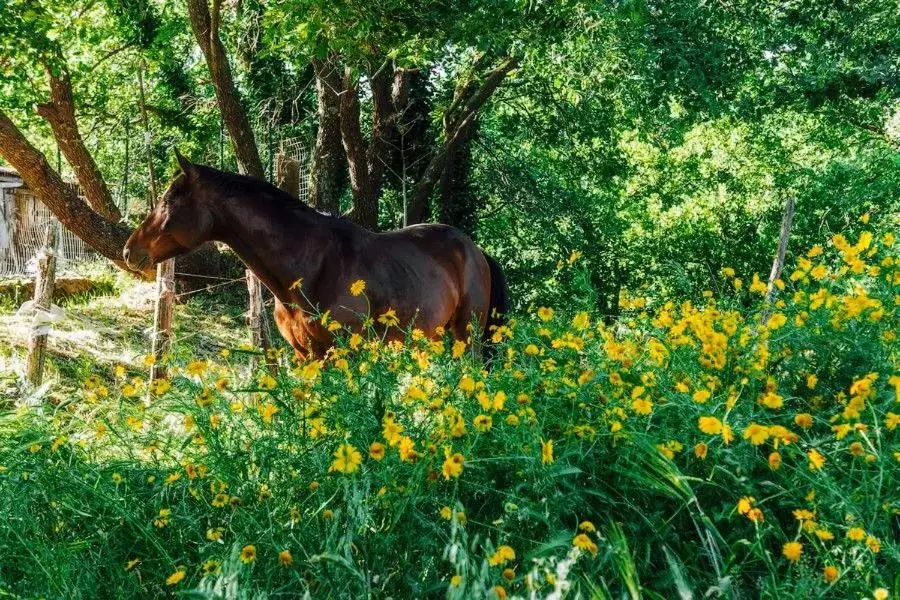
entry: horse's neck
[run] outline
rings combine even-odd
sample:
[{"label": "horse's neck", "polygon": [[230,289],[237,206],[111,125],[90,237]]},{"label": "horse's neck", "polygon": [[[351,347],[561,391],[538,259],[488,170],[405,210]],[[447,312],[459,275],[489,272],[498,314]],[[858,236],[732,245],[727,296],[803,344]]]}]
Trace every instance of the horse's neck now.
[{"label": "horse's neck", "polygon": [[254,274],[283,302],[307,304],[295,290],[294,284],[299,280],[307,282],[314,281],[323,264],[328,249],[329,227],[326,217],[313,211],[293,210],[275,205],[263,205],[266,199],[259,200],[255,207],[253,199],[223,203],[216,238],[229,245]]}]

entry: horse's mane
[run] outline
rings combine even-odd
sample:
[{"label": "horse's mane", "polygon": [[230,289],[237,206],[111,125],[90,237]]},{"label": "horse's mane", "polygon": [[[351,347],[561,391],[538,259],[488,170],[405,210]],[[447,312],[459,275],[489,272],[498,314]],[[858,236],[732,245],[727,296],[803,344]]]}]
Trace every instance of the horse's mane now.
[{"label": "horse's mane", "polygon": [[194,165],[200,183],[226,196],[248,196],[277,203],[288,209],[306,211],[319,214],[326,214],[316,210],[301,200],[265,181],[250,176],[228,172],[203,165]]}]

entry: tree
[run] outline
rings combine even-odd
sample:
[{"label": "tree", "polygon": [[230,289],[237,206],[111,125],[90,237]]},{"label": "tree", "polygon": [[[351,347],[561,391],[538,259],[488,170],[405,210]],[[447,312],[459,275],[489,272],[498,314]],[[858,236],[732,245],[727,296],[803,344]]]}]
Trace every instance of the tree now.
[{"label": "tree", "polygon": [[71,186],[67,185],[49,164],[45,156],[27,140],[6,114],[0,109],[0,155],[17,169],[28,186],[67,228],[84,240],[95,250],[122,268],[126,268],[121,258],[122,250],[131,230],[124,225],[107,220],[84,203]]}]

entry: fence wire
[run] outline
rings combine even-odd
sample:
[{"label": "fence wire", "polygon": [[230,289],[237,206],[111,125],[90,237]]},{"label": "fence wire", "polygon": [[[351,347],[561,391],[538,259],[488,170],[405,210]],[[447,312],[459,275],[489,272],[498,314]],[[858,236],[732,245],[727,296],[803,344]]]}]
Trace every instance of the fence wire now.
[{"label": "fence wire", "polygon": [[[0,189],[0,276],[29,276],[34,274],[37,254],[43,245],[44,237],[47,226],[58,222],[49,209],[36,198],[30,191],[19,189]],[[101,260],[99,254],[89,249],[86,244],[73,233],[64,227],[60,227],[57,255],[57,270],[63,273],[70,272],[77,264]]]},{"label": "fence wire", "polygon": [[298,198],[305,203],[309,201],[310,185],[311,154],[309,140],[301,137],[282,139],[279,144],[279,153],[283,155],[287,158],[298,162],[300,174],[299,183]]}]

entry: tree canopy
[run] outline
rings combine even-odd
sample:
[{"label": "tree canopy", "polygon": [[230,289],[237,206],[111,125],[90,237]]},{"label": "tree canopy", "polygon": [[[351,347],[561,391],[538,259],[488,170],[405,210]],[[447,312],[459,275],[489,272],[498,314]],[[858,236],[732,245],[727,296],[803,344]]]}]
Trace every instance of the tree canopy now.
[{"label": "tree canopy", "polygon": [[[796,197],[798,244],[826,230],[846,229],[864,211],[894,206],[900,170],[900,14],[892,2],[597,2],[522,0],[439,2],[400,0],[325,2],[318,0],[60,1],[0,0],[0,157],[20,170],[54,211],[77,215],[87,242],[111,258],[149,202],[149,169],[154,165],[162,182],[171,174],[170,149],[175,146],[199,162],[275,180],[276,156],[285,140],[299,140],[309,151],[309,203],[377,230],[435,219],[466,229],[509,268],[518,301],[561,300],[573,292],[556,265],[576,250],[585,257],[594,302],[614,314],[621,289],[648,286],[690,295],[714,285],[715,274],[726,265],[762,271],[771,260],[785,198]],[[77,178],[88,202],[64,198],[51,171]],[[87,230],[102,223],[102,238]]]}]

